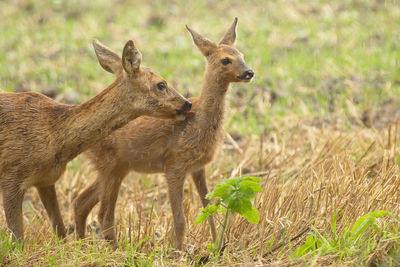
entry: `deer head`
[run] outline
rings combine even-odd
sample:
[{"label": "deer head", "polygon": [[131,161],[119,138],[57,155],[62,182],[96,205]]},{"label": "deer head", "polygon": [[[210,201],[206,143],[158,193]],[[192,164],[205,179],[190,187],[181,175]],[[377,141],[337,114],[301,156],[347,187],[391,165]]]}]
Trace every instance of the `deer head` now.
[{"label": "deer head", "polygon": [[186,27],[190,33],[196,46],[207,59],[208,66],[213,72],[218,73],[219,77],[228,82],[250,82],[254,75],[253,70],[246,66],[243,56],[234,46],[236,39],[236,28],[238,20],[236,17],[234,22],[223,37],[218,44],[209,40],[187,26]]},{"label": "deer head", "polygon": [[114,74],[119,82],[119,89],[124,91],[123,98],[117,101],[130,101],[132,104],[132,109],[140,110],[141,114],[155,117],[168,118],[173,118],[181,120],[185,118],[185,113],[191,109],[191,103],[167,83],[163,78],[150,68],[141,66],[142,56],[132,40],[128,41],[123,49],[122,58],[98,41],[94,39],[93,44],[100,65],[107,71]]}]

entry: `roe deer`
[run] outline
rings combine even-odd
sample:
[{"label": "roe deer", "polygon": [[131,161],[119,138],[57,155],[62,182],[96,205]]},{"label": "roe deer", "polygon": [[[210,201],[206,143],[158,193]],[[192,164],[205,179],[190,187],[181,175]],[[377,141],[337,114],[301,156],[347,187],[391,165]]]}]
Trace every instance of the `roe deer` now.
[{"label": "roe deer", "polygon": [[42,202],[52,223],[52,227],[61,238],[65,236],[65,230],[58,204],[54,185],[65,169],[67,163],[81,153],[133,119],[145,115],[167,118],[181,118],[191,107],[191,103],[172,88],[168,86],[165,80],[150,69],[140,66],[142,57],[132,40],[127,42],[123,51],[122,58],[99,42],[94,39],[93,44],[98,59],[102,67],[107,71],[116,75],[116,80],[106,89],[90,100],[80,105],[67,105],[58,103],[47,97],[38,93],[31,92],[23,93],[0,93],[0,184],[3,195],[3,203],[8,227],[12,230],[14,240],[23,239],[22,203],[25,191],[32,186],[36,187]]},{"label": "roe deer", "polygon": [[[85,234],[85,225],[88,214],[95,205],[100,201],[99,221],[105,238],[109,240],[115,241],[114,220],[114,211],[121,182],[130,170],[145,173],[154,173],[163,172],[166,176],[170,203],[173,215],[177,250],[182,248],[184,229],[184,219],[182,207],[183,184],[187,173],[191,174],[204,207],[210,202],[205,197],[208,191],[205,176],[205,165],[211,161],[223,132],[222,124],[224,115],[224,105],[226,93],[231,82],[249,82],[254,75],[253,71],[246,66],[242,54],[233,47],[236,37],[237,17],[234,22],[220,42],[217,44],[203,37],[193,30],[186,26],[198,48],[206,58],[207,62],[204,80],[200,93],[200,97],[191,99],[193,106],[193,112],[183,121],[162,120],[145,116],[131,122],[85,152],[97,172],[97,179],[75,199],[74,208],[76,228],[79,237],[83,238]],[[214,241],[216,237],[214,221],[210,218],[211,231]]]}]

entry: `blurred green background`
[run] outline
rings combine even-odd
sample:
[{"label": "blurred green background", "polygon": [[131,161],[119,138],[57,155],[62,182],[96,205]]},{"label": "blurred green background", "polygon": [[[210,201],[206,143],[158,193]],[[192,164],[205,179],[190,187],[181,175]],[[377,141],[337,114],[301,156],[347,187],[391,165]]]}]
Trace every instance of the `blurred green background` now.
[{"label": "blurred green background", "polygon": [[[255,228],[244,228],[243,223],[234,226],[223,263],[239,262],[254,266],[256,257],[264,257],[263,264],[275,264],[263,252],[275,245],[291,248],[295,243],[285,243],[286,238],[297,235],[309,216],[315,222],[331,223],[329,212],[321,208],[321,215],[311,213],[314,197],[326,194],[327,201],[341,203],[358,212],[386,203],[380,200],[381,187],[373,188],[379,182],[384,187],[392,186],[387,203],[395,205],[397,187],[397,166],[385,170],[396,154],[395,166],[399,160],[396,150],[390,146],[390,127],[380,132],[373,129],[360,134],[358,130],[365,127],[381,127],[400,119],[400,0],[293,0],[249,1],[208,0],[200,1],[168,0],[145,1],[109,0],[85,1],[69,0],[0,0],[0,91],[40,91],[62,102],[76,104],[88,100],[111,83],[115,77],[102,69],[98,63],[91,44],[94,37],[121,55],[126,40],[134,39],[143,56],[143,64],[154,69],[185,96],[196,96],[203,80],[205,59],[193,44],[185,24],[212,40],[219,41],[235,17],[239,17],[237,47],[244,55],[247,63],[256,73],[254,82],[232,84],[227,99],[226,129],[239,146],[236,150],[225,148],[207,168],[210,187],[228,175],[242,171],[255,173],[263,178],[265,193],[258,200],[272,216]],[[26,230],[27,244],[24,250],[16,251],[7,235],[0,230],[0,261],[5,265],[37,266],[60,265],[68,266],[133,264],[142,258],[144,266],[177,264],[165,242],[164,234],[171,230],[172,214],[165,208],[167,196],[164,181],[160,176],[133,175],[136,179],[126,179],[117,207],[117,223],[126,247],[113,251],[98,238],[94,243],[81,241],[63,242],[48,240],[54,236],[36,192],[28,193]],[[72,222],[71,201],[90,179],[86,163],[79,158],[70,163],[64,178],[57,185],[59,200],[65,222]],[[386,251],[397,249],[398,237],[397,218],[391,218],[396,222],[393,227],[393,239],[377,236],[376,242]],[[189,244],[196,244],[200,250],[205,250],[208,230],[205,226],[190,233]],[[348,247],[366,264],[371,264],[371,237],[364,247]],[[187,202],[189,222],[195,218],[200,204],[194,201],[193,188],[185,191]],[[348,178],[363,173],[378,177],[362,184],[362,179]],[[352,265],[358,261],[342,262],[342,253],[333,264]],[[140,228],[143,208],[143,221],[150,222],[149,232]],[[273,257],[288,259],[288,254],[279,249]],[[304,197],[303,208],[291,203]],[[359,185],[349,191],[342,184]],[[348,227],[348,222],[338,221],[338,227]],[[140,240],[141,231],[152,238]],[[136,215],[132,222],[134,235],[131,242],[131,217]],[[318,265],[313,259],[302,265]],[[312,134],[300,134],[305,130],[311,129]],[[308,196],[312,206],[308,213]],[[366,198],[365,203],[352,201]],[[325,131],[324,127],[331,127],[333,131]],[[129,243],[126,232],[129,224]],[[319,189],[312,193],[312,185]],[[396,131],[394,145],[398,144]]]},{"label": "blurred green background", "polygon": [[22,91],[31,90],[45,93],[67,103],[80,103],[90,98],[111,83],[114,77],[103,70],[97,62],[90,42],[96,38],[120,54],[126,41],[133,38],[144,56],[143,64],[154,69],[185,96],[196,96],[202,83],[205,60],[195,47],[184,26],[188,25],[212,40],[218,41],[232,22],[235,16],[239,17],[237,47],[245,56],[246,63],[255,70],[256,76],[251,84],[235,84],[231,88],[227,118],[227,130],[234,134],[244,135],[259,134],[265,130],[273,131],[283,123],[295,123],[300,119],[331,121],[341,121],[347,128],[355,125],[368,124],[370,109],[380,109],[389,102],[393,106],[399,103],[400,65],[400,3],[394,0],[369,0],[315,1],[310,0],[274,1],[185,1],[181,0],[147,1],[101,0],[97,1],[57,0],[21,0],[17,1],[0,1],[0,88],[7,91]]}]

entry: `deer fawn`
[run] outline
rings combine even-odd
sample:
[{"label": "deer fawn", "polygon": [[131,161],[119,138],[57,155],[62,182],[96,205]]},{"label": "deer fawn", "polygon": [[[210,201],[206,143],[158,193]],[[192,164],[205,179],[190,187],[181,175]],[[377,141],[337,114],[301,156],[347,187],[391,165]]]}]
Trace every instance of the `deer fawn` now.
[{"label": "deer fawn", "polygon": [[133,119],[142,115],[182,119],[191,107],[191,103],[166,84],[165,80],[150,69],[140,66],[142,57],[139,51],[131,40],[127,42],[124,48],[122,58],[96,40],[92,43],[101,66],[107,71],[116,75],[116,80],[106,89],[90,100],[80,105],[67,105],[58,103],[47,97],[38,93],[31,92],[23,93],[0,93],[0,184],[3,194],[3,203],[8,227],[12,230],[14,239],[23,239],[22,203],[25,191],[33,185],[37,188],[41,200],[51,221],[53,228],[61,239],[65,234],[65,230],[58,204],[54,185],[65,169],[67,163],[81,153]]},{"label": "deer fawn", "polygon": [[[237,17],[234,22],[220,42],[217,44],[203,37],[193,30],[187,27],[196,45],[206,58],[207,62],[204,81],[201,90],[200,97],[191,99],[194,112],[183,121],[165,120],[147,117],[143,117],[131,122],[88,150],[87,154],[97,172],[97,179],[75,199],[74,207],[76,228],[78,236],[83,238],[85,234],[85,225],[88,214],[95,205],[100,201],[99,221],[105,238],[109,240],[115,241],[114,220],[114,211],[121,182],[130,170],[145,173],[156,173],[163,172],[166,176],[170,203],[173,215],[177,249],[182,249],[184,230],[184,217],[182,207],[183,186],[186,174],[190,172],[204,207],[210,202],[205,197],[208,191],[206,183],[205,165],[211,161],[223,134],[222,121],[223,123],[225,95],[231,82],[249,82],[254,75],[253,71],[246,66],[242,54],[233,47],[236,37]],[[214,241],[217,235],[212,217],[209,221]]]}]

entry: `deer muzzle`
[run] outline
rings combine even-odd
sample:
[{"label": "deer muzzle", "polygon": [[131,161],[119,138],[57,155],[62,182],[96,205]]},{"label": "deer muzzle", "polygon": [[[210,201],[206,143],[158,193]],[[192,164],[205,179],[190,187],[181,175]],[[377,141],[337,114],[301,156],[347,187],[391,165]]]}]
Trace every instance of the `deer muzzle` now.
[{"label": "deer muzzle", "polygon": [[186,101],[183,106],[182,106],[180,110],[177,110],[177,114],[176,119],[179,120],[185,120],[187,116],[188,117],[191,117],[192,113],[190,112],[192,105],[193,104],[189,101]]},{"label": "deer muzzle", "polygon": [[245,71],[240,75],[238,77],[240,80],[249,81],[254,77],[254,73],[253,70],[250,69]]}]

